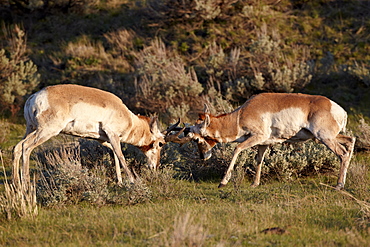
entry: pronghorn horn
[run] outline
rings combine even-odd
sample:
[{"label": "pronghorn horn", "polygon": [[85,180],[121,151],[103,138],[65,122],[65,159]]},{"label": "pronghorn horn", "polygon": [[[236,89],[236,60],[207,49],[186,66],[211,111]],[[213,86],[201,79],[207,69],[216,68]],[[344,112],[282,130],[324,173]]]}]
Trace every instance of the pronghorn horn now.
[{"label": "pronghorn horn", "polygon": [[[186,130],[188,133],[189,131],[189,127],[183,127],[182,129],[175,134],[171,135],[168,135],[165,137],[165,141],[168,142],[173,142],[175,143],[184,144],[191,141],[192,139],[191,137],[187,136],[188,137],[179,138],[179,134],[180,135]],[[178,129],[177,127],[176,129]]]},{"label": "pronghorn horn", "polygon": [[162,134],[167,135],[172,131],[177,130],[178,130],[177,126],[178,126],[180,122],[180,117],[176,123],[172,125],[168,128],[162,132]]}]

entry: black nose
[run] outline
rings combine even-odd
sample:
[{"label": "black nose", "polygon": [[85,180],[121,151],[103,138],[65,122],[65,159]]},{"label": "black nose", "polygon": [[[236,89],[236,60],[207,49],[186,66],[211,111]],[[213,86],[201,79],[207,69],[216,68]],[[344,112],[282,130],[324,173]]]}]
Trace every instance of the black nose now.
[{"label": "black nose", "polygon": [[201,151],[200,153],[200,159],[205,160],[205,156],[204,155]]}]

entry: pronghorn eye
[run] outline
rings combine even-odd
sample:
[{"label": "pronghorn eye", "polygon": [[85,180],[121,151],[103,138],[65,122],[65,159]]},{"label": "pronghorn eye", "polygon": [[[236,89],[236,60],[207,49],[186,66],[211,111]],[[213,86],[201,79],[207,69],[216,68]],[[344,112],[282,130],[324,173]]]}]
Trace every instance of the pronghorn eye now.
[{"label": "pronghorn eye", "polygon": [[197,144],[199,142],[199,138],[195,138],[194,140]]},{"label": "pronghorn eye", "polygon": [[160,142],[159,143],[159,147],[163,147],[164,145],[164,143]]}]

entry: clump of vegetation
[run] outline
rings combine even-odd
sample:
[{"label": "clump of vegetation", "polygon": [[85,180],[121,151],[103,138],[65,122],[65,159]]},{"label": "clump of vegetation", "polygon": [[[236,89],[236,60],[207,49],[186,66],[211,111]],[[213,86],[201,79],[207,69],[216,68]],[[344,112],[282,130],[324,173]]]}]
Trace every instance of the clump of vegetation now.
[{"label": "clump of vegetation", "polygon": [[203,226],[199,224],[194,224],[194,217],[191,216],[191,213],[185,213],[187,214],[177,216],[174,221],[172,233],[167,234],[169,239],[165,239],[163,245],[164,246],[180,247],[181,246],[202,246],[205,244],[207,237],[207,233]]},{"label": "clump of vegetation", "polygon": [[176,55],[176,53],[168,49],[160,39],[155,39],[150,45],[142,50],[137,56],[136,66],[138,75],[137,90],[137,94],[142,100],[147,102],[143,107],[167,108],[172,105],[175,106],[180,105],[181,102],[189,102],[199,97],[200,94],[203,90],[202,86],[198,81],[197,76],[193,68],[186,70],[185,65],[180,56]]},{"label": "clump of vegetation", "polygon": [[31,217],[32,218],[38,216],[38,209],[36,197],[36,185],[33,183],[27,184],[29,185],[22,184],[19,186],[10,183],[6,180],[4,184],[4,190],[5,188],[4,194],[0,194],[0,212],[3,217],[9,221],[15,219]]},{"label": "clump of vegetation", "polygon": [[95,174],[82,166],[78,148],[60,148],[62,149],[51,152],[44,152],[44,160],[38,159],[40,178],[37,184],[37,196],[41,204],[45,206],[55,206],[65,204],[67,203],[74,204],[84,201],[88,201],[92,203],[103,204],[106,200],[108,192],[106,185],[106,181],[102,175]]},{"label": "clump of vegetation", "polygon": [[356,149],[360,151],[365,151],[370,150],[370,125],[367,123],[362,115],[359,115],[358,117],[357,115],[358,121],[355,122],[359,124],[357,126],[353,128],[353,132],[357,139],[356,140]]},{"label": "clump of vegetation", "polygon": [[5,176],[4,187],[4,193],[0,193],[0,215],[4,218],[10,221],[10,220],[22,218],[32,218],[38,216],[38,208],[36,198],[36,186],[34,182],[26,184],[25,183],[19,184],[15,184],[9,183],[7,178],[3,161],[3,155],[0,149],[0,155],[3,171]]},{"label": "clump of vegetation", "polygon": [[5,42],[0,45],[0,103],[3,110],[8,108],[13,116],[19,111],[24,102],[23,96],[24,96],[30,93],[36,88],[40,81],[40,76],[37,72],[37,66],[27,57],[27,40],[24,29],[17,25],[7,28],[3,25],[3,30]]},{"label": "clump of vegetation", "polygon": [[[265,156],[264,163],[262,167],[262,181],[273,180],[273,179],[285,182],[292,181],[302,177],[314,176],[318,174],[337,174],[339,167],[339,161],[335,155],[327,148],[323,145],[312,141],[300,144],[277,144],[269,148]],[[217,181],[221,179],[225,172],[232,158],[234,148],[237,144],[233,143],[225,144],[220,144],[214,147],[212,151],[213,153],[210,159],[206,161],[202,161],[199,157],[197,146],[193,143],[188,143],[178,148],[176,152],[165,153],[166,162],[170,162],[174,164],[174,168],[182,172],[176,175],[186,179],[198,181]],[[254,179],[256,162],[255,159],[257,152],[256,148],[251,148],[243,151],[239,154],[235,169],[236,181],[242,181],[246,175],[251,181]],[[243,172],[239,171],[241,166]]]},{"label": "clump of vegetation", "polygon": [[114,184],[115,178],[110,176],[116,173],[108,172],[106,166],[108,161],[96,162],[92,167],[91,164],[83,164],[80,153],[79,145],[78,146],[64,147],[51,151],[44,151],[38,154],[38,166],[40,177],[37,184],[37,197],[40,203],[45,206],[52,207],[69,204],[77,204],[83,202],[87,202],[96,205],[102,205],[114,203],[119,204],[137,204],[149,200],[151,192],[143,182],[139,181],[134,185],[127,182],[121,186]]},{"label": "clump of vegetation", "polygon": [[280,35],[276,30],[269,31],[265,22],[257,33],[257,37],[247,47],[250,57],[247,62],[239,61],[235,54],[237,54],[233,49],[229,57],[233,57],[232,62],[235,68],[231,66],[226,66],[223,71],[227,68],[233,68],[229,70],[235,72],[226,74],[234,76],[226,78],[222,78],[219,80],[225,83],[218,82],[226,88],[225,94],[228,99],[235,100],[248,99],[253,93],[266,91],[281,92],[289,92],[298,91],[308,85],[311,81],[314,70],[314,64],[310,59],[310,55],[307,48],[303,46],[297,46],[293,48],[289,52],[285,49],[286,45]]},{"label": "clump of vegetation", "polygon": [[305,177],[320,174],[332,174],[338,172],[340,163],[336,155],[323,145],[310,141],[303,144],[290,145],[286,144],[276,145],[271,148],[269,153],[266,154],[265,159],[265,166],[262,167],[262,171],[265,175],[264,177],[269,179],[274,178],[285,182],[294,180],[300,177]]},{"label": "clump of vegetation", "polygon": [[347,69],[348,73],[354,77],[360,82],[362,82],[365,86],[369,87],[370,85],[370,71],[369,66],[363,63],[360,64],[356,62],[353,65],[348,67]]}]

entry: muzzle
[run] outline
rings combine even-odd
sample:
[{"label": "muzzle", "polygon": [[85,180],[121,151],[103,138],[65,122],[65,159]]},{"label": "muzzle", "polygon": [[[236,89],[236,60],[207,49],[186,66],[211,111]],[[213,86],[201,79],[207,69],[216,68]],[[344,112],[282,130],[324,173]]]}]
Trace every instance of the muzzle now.
[{"label": "muzzle", "polygon": [[212,154],[212,151],[210,150],[204,153],[202,152],[200,152],[200,158],[204,160],[209,160],[207,159],[211,158]]}]

